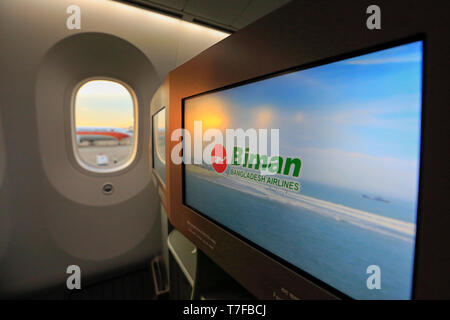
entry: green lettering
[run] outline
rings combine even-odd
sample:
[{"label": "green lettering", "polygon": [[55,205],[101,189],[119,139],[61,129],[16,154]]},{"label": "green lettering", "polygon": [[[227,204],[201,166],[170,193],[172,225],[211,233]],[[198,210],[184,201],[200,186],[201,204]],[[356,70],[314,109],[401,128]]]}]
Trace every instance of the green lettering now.
[{"label": "green lettering", "polygon": [[287,158],[286,161],[283,174],[285,175],[289,175],[291,165],[294,164],[293,176],[296,177],[298,177],[300,172],[301,166],[301,160],[298,158]]},{"label": "green lettering", "polygon": [[280,174],[281,172],[282,167],[283,163],[283,159],[280,157],[276,156],[271,158],[269,166],[269,171],[273,173],[276,173]]},{"label": "green lettering", "polygon": [[234,149],[233,156],[233,160],[232,165],[233,165],[237,166],[241,164],[242,160],[242,149],[238,147],[235,146]]},{"label": "green lettering", "polygon": [[246,148],[245,157],[245,158],[244,162],[243,167],[247,167],[249,155],[248,151],[249,153],[249,148]]},{"label": "green lettering", "polygon": [[[252,168],[252,165],[255,164],[254,169],[259,169],[260,163],[260,155],[258,154],[252,154],[249,156],[248,163],[249,161],[248,168]],[[256,164],[255,162],[256,159]]]}]

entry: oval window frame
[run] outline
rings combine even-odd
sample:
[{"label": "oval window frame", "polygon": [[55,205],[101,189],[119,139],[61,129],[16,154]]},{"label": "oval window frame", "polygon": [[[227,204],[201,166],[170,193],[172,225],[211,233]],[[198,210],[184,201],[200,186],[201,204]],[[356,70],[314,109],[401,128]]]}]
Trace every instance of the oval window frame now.
[{"label": "oval window frame", "polygon": [[[139,125],[138,100],[132,87],[123,81],[116,78],[105,76],[98,76],[94,77],[90,77],[82,80],[75,85],[72,90],[70,108],[70,129],[73,157],[75,162],[82,171],[92,174],[100,174],[102,175],[110,173],[116,174],[129,169],[134,162],[135,162],[138,151],[139,129]],[[120,166],[112,168],[96,168],[89,165],[81,158],[77,146],[75,116],[75,107],[77,95],[82,86],[92,81],[109,81],[117,83],[123,86],[131,96],[133,104],[134,134],[132,150],[131,154],[128,160]]]},{"label": "oval window frame", "polygon": [[[165,121],[166,117],[165,112],[166,114],[166,107],[162,107],[159,109],[153,114],[152,119],[152,133],[153,137],[157,139],[157,135],[155,135],[155,123],[154,119],[162,114],[159,113],[164,112],[164,135],[166,135],[166,126]],[[166,154],[164,154],[164,159],[163,159],[160,151],[161,151],[156,140],[154,139],[153,140],[155,152],[156,155],[163,165],[166,166]],[[156,130],[158,129],[156,126]]]}]

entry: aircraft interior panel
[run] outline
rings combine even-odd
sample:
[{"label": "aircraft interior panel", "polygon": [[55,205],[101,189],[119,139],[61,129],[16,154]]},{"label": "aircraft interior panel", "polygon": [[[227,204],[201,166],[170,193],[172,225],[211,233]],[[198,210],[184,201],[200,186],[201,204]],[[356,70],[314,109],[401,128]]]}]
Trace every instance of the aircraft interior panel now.
[{"label": "aircraft interior panel", "polygon": [[[8,1],[0,3],[1,42],[11,44],[2,48],[1,113],[7,134],[8,144],[4,150],[1,142],[0,177],[3,185],[8,185],[10,210],[6,210],[6,203],[2,201],[1,210],[2,228],[9,232],[2,232],[2,247],[0,259],[0,296],[27,296],[42,289],[64,287],[68,265],[79,265],[88,282],[94,282],[128,266],[141,265],[160,252],[160,199],[148,173],[152,171],[150,146],[151,128],[150,100],[170,70],[220,40],[228,34],[155,13],[114,1],[51,1]],[[95,172],[87,170],[77,163],[73,147],[73,98],[77,84],[93,77],[97,79],[116,79],[126,84],[134,91],[136,100],[137,141],[136,156],[128,166],[116,172]],[[69,5],[76,5],[83,9],[81,29],[70,30],[66,25]],[[4,175],[4,152],[8,152],[8,175]]]},{"label": "aircraft interior panel", "polygon": [[[419,0],[335,1],[279,0],[0,0],[0,233],[0,300],[156,300],[140,305],[152,316],[161,314],[178,318],[237,316],[262,318],[299,310],[297,300],[391,300],[450,299],[450,225],[448,155],[449,48],[448,4]],[[292,300],[284,305],[269,300]],[[237,300],[233,305],[220,300]]]}]

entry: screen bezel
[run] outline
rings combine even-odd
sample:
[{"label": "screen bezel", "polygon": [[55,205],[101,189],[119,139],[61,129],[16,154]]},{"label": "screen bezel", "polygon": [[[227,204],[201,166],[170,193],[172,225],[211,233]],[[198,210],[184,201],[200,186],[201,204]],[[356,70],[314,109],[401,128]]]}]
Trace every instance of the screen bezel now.
[{"label": "screen bezel", "polygon": [[[235,88],[296,72],[330,64],[348,59],[354,58],[416,42],[422,42],[422,57],[421,66],[422,70],[421,79],[421,99],[420,118],[419,157],[418,188],[416,214],[416,231],[414,239],[414,253],[412,277],[412,286],[410,299],[415,299],[415,284],[417,261],[417,253],[418,233],[420,222],[420,199],[422,163],[422,138],[423,132],[424,96],[425,68],[426,38],[424,34],[418,34],[402,39],[389,42],[364,49],[356,50],[352,52],[324,59],[314,62],[296,66],[238,82],[185,97],[181,99],[181,128],[185,130],[185,104],[187,100],[197,97],[230,89]],[[272,259],[286,266],[293,271],[301,276],[325,289],[340,299],[356,299],[333,287],[324,281],[314,276],[248,239],[244,236],[238,233],[191,206],[186,203],[185,192],[185,165],[182,161],[181,168],[181,173],[182,195],[181,204],[210,221],[242,241],[254,247]]]}]

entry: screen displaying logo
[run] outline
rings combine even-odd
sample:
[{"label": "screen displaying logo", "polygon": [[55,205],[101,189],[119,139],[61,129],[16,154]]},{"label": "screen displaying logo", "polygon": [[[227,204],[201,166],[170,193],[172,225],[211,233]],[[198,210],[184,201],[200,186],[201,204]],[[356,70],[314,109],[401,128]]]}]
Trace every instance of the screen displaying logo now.
[{"label": "screen displaying logo", "polygon": [[[419,177],[422,86],[422,42],[418,41],[307,69],[284,73],[264,79],[194,96],[184,100],[184,129],[194,135],[184,134],[182,142],[185,161],[184,180],[185,204],[193,209],[315,278],[353,298],[362,299],[410,299],[412,295]],[[179,143],[174,153],[179,155]]]}]

